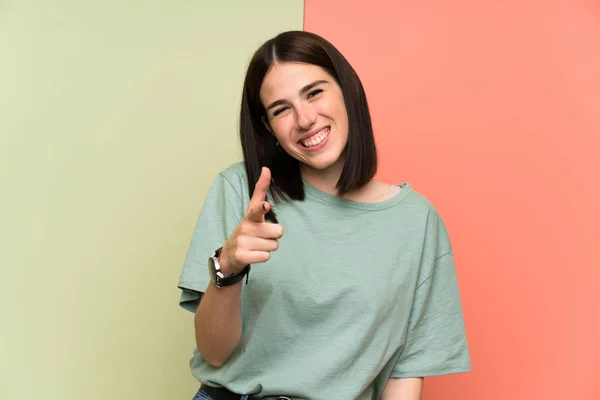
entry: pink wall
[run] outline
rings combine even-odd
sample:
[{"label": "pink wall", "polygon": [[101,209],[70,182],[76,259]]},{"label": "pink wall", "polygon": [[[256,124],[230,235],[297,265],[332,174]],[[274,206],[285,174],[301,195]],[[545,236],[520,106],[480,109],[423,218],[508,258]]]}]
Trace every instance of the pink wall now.
[{"label": "pink wall", "polygon": [[489,400],[600,400],[600,49],[600,4],[593,1],[509,1],[459,0],[383,1],[305,0],[305,29],[325,36],[345,54],[363,79],[372,109],[381,162],[379,178],[393,182],[407,180],[434,202],[447,222],[454,242],[473,364],[473,373],[427,379],[424,399]]}]

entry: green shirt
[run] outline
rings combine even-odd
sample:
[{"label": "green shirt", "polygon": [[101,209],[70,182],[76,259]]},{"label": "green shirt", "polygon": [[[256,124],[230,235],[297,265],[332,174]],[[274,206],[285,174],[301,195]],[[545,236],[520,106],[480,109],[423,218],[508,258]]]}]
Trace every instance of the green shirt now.
[{"label": "green shirt", "polygon": [[[306,200],[278,204],[274,207],[280,224],[284,227],[284,234],[268,262],[251,266],[248,284],[244,279],[241,303],[243,331],[240,343],[226,363],[221,368],[213,368],[195,350],[190,364],[193,375],[201,382],[215,386],[224,386],[239,394],[287,395],[295,399],[327,400],[378,399],[389,377],[420,377],[470,371],[470,363],[452,251],[446,228],[432,204],[407,183],[400,184],[402,191],[390,199],[375,203],[362,203],[336,197],[305,183]],[[231,166],[216,177],[202,208],[178,285],[182,290],[180,305],[190,311],[195,311],[201,294],[209,283],[207,260],[211,253],[222,245],[244,216],[249,200],[249,190],[243,163]]]}]

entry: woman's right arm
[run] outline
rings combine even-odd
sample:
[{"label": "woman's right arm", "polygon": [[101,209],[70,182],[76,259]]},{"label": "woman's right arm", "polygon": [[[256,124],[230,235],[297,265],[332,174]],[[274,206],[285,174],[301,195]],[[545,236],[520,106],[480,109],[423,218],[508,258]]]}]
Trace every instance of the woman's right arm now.
[{"label": "woman's right arm", "polygon": [[[211,282],[202,297],[194,317],[196,343],[199,352],[208,363],[215,367],[221,367],[231,355],[239,343],[242,331],[240,298],[241,300],[242,281],[234,285],[218,288]],[[265,222],[265,215],[270,209],[269,203],[265,201],[271,178],[269,168],[263,168],[245,215],[242,220],[225,243],[219,257],[219,263],[225,276],[234,273],[239,273],[246,265],[264,262],[270,258],[270,252],[277,250],[278,246],[277,240],[283,236],[283,229],[281,225]]]},{"label": "woman's right arm", "polygon": [[242,281],[234,285],[218,288],[211,282],[202,297],[194,317],[196,344],[199,352],[208,363],[218,368],[228,359],[240,341],[242,328],[240,304]]}]

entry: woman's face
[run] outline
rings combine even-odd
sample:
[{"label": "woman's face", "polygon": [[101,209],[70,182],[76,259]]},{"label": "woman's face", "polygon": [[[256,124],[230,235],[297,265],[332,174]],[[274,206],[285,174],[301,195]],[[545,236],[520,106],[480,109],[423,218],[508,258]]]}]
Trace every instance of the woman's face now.
[{"label": "woman's face", "polygon": [[274,64],[265,77],[259,93],[267,114],[265,123],[276,138],[283,150],[306,166],[318,170],[323,170],[343,163],[343,154],[348,138],[348,117],[341,89],[333,77],[320,67],[311,64],[286,62]]}]

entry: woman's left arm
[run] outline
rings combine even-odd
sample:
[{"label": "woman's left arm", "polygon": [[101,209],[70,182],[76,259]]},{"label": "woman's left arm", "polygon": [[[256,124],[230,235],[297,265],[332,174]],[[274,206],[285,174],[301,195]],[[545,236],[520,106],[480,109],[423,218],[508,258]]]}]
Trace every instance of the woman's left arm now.
[{"label": "woman's left arm", "polygon": [[381,397],[381,400],[421,400],[423,384],[423,378],[392,378],[388,380]]}]

